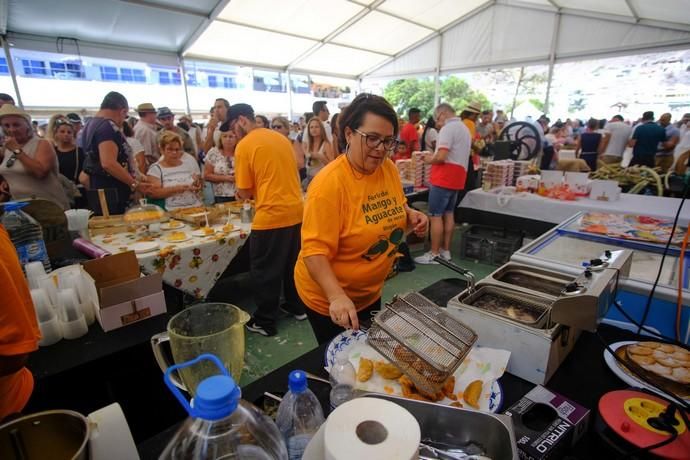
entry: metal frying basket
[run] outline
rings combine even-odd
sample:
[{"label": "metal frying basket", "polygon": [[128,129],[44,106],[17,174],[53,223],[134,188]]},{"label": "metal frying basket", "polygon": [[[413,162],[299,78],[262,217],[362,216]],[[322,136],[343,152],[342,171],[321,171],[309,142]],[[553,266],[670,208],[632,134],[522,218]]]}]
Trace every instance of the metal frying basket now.
[{"label": "metal frying basket", "polygon": [[395,296],[382,312],[377,316],[368,332],[367,343],[388,359],[410,378],[419,389],[431,394],[438,392],[445,382],[455,371],[466,357],[477,338],[476,332],[449,315],[441,308],[420,294],[413,292],[400,296]]}]

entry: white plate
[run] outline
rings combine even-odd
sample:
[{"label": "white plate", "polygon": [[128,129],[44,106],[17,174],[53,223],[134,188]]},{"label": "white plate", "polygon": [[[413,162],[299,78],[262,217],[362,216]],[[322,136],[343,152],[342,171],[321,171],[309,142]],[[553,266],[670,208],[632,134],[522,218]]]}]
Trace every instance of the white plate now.
[{"label": "white plate", "polygon": [[176,244],[184,242],[191,240],[191,236],[189,234],[185,233],[185,238],[183,239],[179,239],[173,240],[169,239],[169,235],[165,235],[161,237],[161,241],[172,244]]},{"label": "white plate", "polygon": [[210,234],[206,234],[203,230],[199,229],[192,231],[191,234],[196,237],[207,237],[214,236],[215,234],[215,232]]},{"label": "white plate", "polygon": [[158,242],[139,242],[130,246],[130,249],[135,251],[136,254],[142,254],[147,253],[158,250],[160,246]]},{"label": "white plate", "polygon": [[[373,348],[366,344],[367,333],[360,331],[346,330],[335,337],[329,344],[325,351],[325,365],[328,370],[335,363],[338,356],[344,353],[349,354],[352,349],[356,347],[359,350],[367,350],[367,356],[379,355],[381,360],[387,360],[376,352]],[[494,380],[489,391],[483,391],[478,403],[481,411],[497,413],[502,406],[503,400],[502,388],[498,382]],[[456,380],[460,380],[458,374],[462,368],[455,372]],[[390,387],[396,388],[397,384],[386,382]],[[474,410],[466,404],[463,404],[465,409]],[[448,404],[453,401],[446,399],[446,403],[441,402],[441,404]],[[380,393],[386,394],[382,389]],[[402,396],[399,394],[394,394],[394,396]]]},{"label": "white plate", "polygon": [[[627,384],[633,387],[644,388],[667,398],[671,396],[660,389],[633,376],[625,372],[614,356],[613,357],[606,348],[604,351],[604,359],[606,363],[615,375]],[[622,346],[638,343],[638,341],[621,341],[610,345],[610,347],[614,352]],[[690,402],[690,398],[686,398],[685,401]]]},{"label": "white plate", "polygon": [[187,226],[184,223],[179,221],[175,221],[176,225],[175,226],[171,226],[170,222],[164,223],[159,226],[163,230],[178,230]]}]

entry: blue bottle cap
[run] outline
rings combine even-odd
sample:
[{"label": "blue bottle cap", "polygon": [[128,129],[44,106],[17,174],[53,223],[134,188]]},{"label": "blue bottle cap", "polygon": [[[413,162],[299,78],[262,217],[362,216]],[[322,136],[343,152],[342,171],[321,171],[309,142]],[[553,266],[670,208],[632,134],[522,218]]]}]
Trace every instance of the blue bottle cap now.
[{"label": "blue bottle cap", "polygon": [[237,407],[241,394],[240,388],[237,386],[232,377],[225,375],[215,375],[203,380],[197,387],[194,399],[194,416],[206,420],[218,420],[226,417],[233,413]]},{"label": "blue bottle cap", "polygon": [[10,201],[3,204],[5,212],[6,211],[11,211],[18,210],[28,205],[28,202],[22,202]]},{"label": "blue bottle cap", "polygon": [[307,389],[307,382],[306,373],[301,370],[293,370],[289,375],[288,384],[289,390],[294,393],[301,393]]}]

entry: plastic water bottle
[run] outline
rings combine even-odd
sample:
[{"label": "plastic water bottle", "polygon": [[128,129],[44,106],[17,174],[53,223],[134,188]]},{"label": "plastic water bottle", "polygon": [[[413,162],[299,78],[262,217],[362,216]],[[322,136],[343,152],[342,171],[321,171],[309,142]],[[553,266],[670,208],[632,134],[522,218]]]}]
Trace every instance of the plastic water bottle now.
[{"label": "plastic water bottle", "polygon": [[288,384],[289,390],[279,405],[276,422],[287,444],[288,456],[290,460],[300,460],[309,442],[324,422],[323,411],[319,401],[312,391],[308,389],[305,371],[295,370],[289,374]]},{"label": "plastic water bottle", "polygon": [[[209,354],[202,354],[194,360],[172,366],[166,371],[164,379],[166,384],[190,415],[166,447],[159,459],[182,460],[238,459],[261,460],[286,460],[288,456],[283,438],[275,423],[252,404],[240,399],[241,390],[216,356]],[[206,378],[197,386],[192,405],[172,382],[170,374],[178,369],[195,365],[204,360],[211,360],[222,373]]]},{"label": "plastic water bottle", "polygon": [[20,210],[29,203],[23,202],[8,202],[4,204],[4,213],[0,218],[0,222],[6,229],[16,249],[18,257],[22,267],[30,262],[38,261],[42,262],[46,273],[51,272],[51,267],[43,237],[42,229],[39,223],[29,215]]},{"label": "plastic water bottle", "polygon": [[330,394],[330,406],[332,410],[353,398],[354,394],[354,388],[356,381],[356,373],[354,367],[350,362],[346,355],[339,355],[335,363],[331,366],[330,375],[330,380],[332,387]]}]

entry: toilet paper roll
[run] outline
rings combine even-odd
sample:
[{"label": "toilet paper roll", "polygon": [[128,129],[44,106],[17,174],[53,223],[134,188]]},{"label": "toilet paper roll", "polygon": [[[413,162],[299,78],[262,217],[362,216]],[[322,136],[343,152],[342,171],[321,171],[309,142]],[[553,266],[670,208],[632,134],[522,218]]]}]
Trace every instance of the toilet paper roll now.
[{"label": "toilet paper roll", "polygon": [[325,460],[358,459],[356,460],[404,460],[417,458],[421,434],[418,422],[406,409],[392,402],[371,397],[362,397],[347,402],[338,407],[328,418],[324,432]]}]

